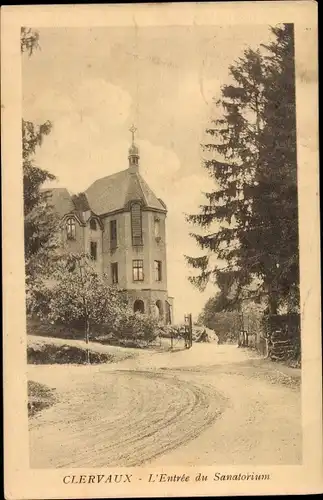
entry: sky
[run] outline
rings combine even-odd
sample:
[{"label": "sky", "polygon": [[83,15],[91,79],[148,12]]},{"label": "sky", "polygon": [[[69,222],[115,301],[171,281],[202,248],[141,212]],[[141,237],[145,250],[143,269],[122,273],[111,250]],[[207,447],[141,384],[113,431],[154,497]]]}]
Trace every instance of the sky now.
[{"label": "sky", "polygon": [[23,118],[39,124],[49,119],[54,125],[50,135],[45,138],[35,157],[36,164],[52,172],[59,179],[52,185],[66,187],[73,193],[84,191],[94,180],[128,168],[128,149],[131,139],[129,128],[133,122],[137,128],[136,142],[140,149],[140,172],[158,197],[162,198],[168,207],[167,224],[167,258],[169,295],[174,297],[175,321],[181,321],[184,314],[191,312],[196,319],[207,299],[218,291],[214,285],[209,285],[204,292],[197,291],[187,278],[194,273],[186,264],[184,255],[198,256],[203,254],[189,233],[197,229],[185,221],[185,214],[198,213],[199,204],[204,202],[203,193],[214,189],[214,184],[201,165],[202,153],[200,145],[205,139],[205,130],[218,113],[213,99],[219,99],[221,86],[229,81],[229,68],[247,47],[256,48],[270,39],[269,27],[264,25],[243,26],[205,26],[73,28],[39,28],[40,49],[30,57],[23,55],[22,66],[23,96]]}]

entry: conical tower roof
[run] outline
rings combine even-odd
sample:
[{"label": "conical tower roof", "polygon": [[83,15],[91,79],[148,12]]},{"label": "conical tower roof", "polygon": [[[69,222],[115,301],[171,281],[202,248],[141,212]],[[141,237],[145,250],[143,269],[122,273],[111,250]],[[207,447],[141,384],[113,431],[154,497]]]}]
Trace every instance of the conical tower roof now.
[{"label": "conical tower roof", "polygon": [[97,180],[85,191],[91,209],[98,215],[106,214],[117,211],[128,210],[132,201],[141,201],[145,208],[163,212],[167,211],[166,205],[154,193],[140,174],[138,169],[134,169],[128,168],[128,169],[106,177]]}]

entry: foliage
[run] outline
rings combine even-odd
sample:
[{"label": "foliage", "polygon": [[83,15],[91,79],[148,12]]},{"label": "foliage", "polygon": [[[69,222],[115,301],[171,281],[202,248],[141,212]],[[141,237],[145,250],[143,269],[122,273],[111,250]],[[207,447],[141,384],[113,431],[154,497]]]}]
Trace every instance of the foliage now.
[{"label": "foliage", "polygon": [[157,319],[151,316],[132,311],[129,307],[123,309],[118,321],[112,330],[118,338],[142,340],[148,342],[152,342],[157,337],[158,331],[158,323]]},{"label": "foliage", "polygon": [[220,312],[218,298],[218,294],[214,297],[211,297],[206,303],[198,319],[199,323],[214,331],[217,335],[219,339],[219,343],[223,343],[229,341],[235,341],[238,337],[239,332],[241,328],[241,319],[239,313],[236,311],[232,311]]},{"label": "foliage", "polygon": [[28,381],[28,416],[32,417],[36,414],[44,409],[48,408],[53,405],[57,401],[57,397],[55,393],[55,389],[46,386],[33,381]]},{"label": "foliage", "polygon": [[92,262],[86,254],[69,254],[58,263],[50,284],[43,280],[38,280],[29,290],[27,306],[28,313],[35,314],[43,320],[73,326],[80,324],[89,332],[91,327],[104,324],[108,328],[113,329],[125,306],[119,291],[115,288],[107,285],[106,276],[100,277],[93,267]]},{"label": "foliage", "polygon": [[[27,360],[28,364],[85,364],[85,355],[84,348],[68,345],[69,344],[58,345],[50,343],[42,343],[44,344],[28,345],[27,350]],[[107,363],[115,361],[114,356],[108,353],[102,353],[94,351],[89,351],[91,364]]]},{"label": "foliage", "polygon": [[242,304],[242,329],[248,332],[249,338],[249,346],[251,343],[251,336],[255,337],[254,338],[254,344],[259,343],[259,339],[263,334],[263,327],[262,323],[264,312],[264,308],[263,304],[258,304],[252,301],[247,302]]},{"label": "foliage", "polygon": [[24,211],[25,215],[30,212],[36,207],[43,198],[40,188],[46,181],[54,180],[55,176],[46,171],[35,166],[33,160],[37,147],[41,147],[44,136],[49,134],[51,130],[51,123],[48,121],[41,125],[37,126],[29,121],[22,120],[22,143],[23,165],[23,170],[24,180],[23,184],[24,192]]},{"label": "foliage", "polygon": [[184,334],[184,325],[159,325],[158,330],[158,335],[163,338],[174,339],[182,338]]},{"label": "foliage", "polygon": [[[47,196],[46,192],[41,189],[44,183],[56,179],[53,175],[35,165],[34,158],[37,148],[41,146],[44,137],[50,133],[52,126],[49,120],[40,125],[36,125],[29,121],[22,120],[22,140],[23,174],[24,216],[24,236],[25,250],[26,272],[27,279],[35,279],[35,276],[44,270],[49,259],[58,244],[58,237],[57,233],[58,223],[58,217],[53,211]],[[21,28],[21,52],[31,55],[34,50],[38,48],[38,33],[31,29]]]},{"label": "foliage", "polygon": [[30,316],[35,316],[46,322],[65,325],[74,328],[83,328],[87,342],[92,332],[104,332],[120,339],[135,339],[150,342],[156,338],[158,329],[158,321],[153,317],[134,312],[128,307],[125,295],[123,291],[109,285],[105,275],[101,276],[95,271],[92,260],[85,254],[68,254],[57,262],[56,269],[50,281],[39,279],[35,280],[27,290],[27,311]]},{"label": "foliage", "polygon": [[[201,273],[190,280],[202,290],[210,279],[219,285],[221,293],[217,300],[222,304],[222,309],[230,310],[235,303],[239,307],[239,301],[246,288],[257,278],[263,283],[260,292],[268,294],[270,311],[276,312],[278,305],[289,299],[291,294],[298,298],[298,225],[297,186],[294,52],[293,25],[286,24],[271,29],[274,39],[272,43],[257,50],[247,49],[234,65],[229,67],[232,83],[222,86],[222,97],[217,103],[222,112],[222,118],[212,121],[207,133],[210,139],[203,147],[205,154],[204,166],[215,182],[216,188],[210,193],[206,193],[206,203],[200,207],[200,213],[187,216],[190,222],[200,226],[205,230],[216,222],[218,229],[213,235],[192,234],[199,246],[208,253],[197,258],[186,257],[189,264]],[[210,257],[213,253],[217,259],[216,265],[212,267]]]},{"label": "foliage", "polygon": [[272,336],[272,334],[278,331],[281,332],[282,338],[294,338],[300,340],[300,315],[295,313],[291,314],[275,315],[267,315],[263,317],[262,322],[268,338]]}]

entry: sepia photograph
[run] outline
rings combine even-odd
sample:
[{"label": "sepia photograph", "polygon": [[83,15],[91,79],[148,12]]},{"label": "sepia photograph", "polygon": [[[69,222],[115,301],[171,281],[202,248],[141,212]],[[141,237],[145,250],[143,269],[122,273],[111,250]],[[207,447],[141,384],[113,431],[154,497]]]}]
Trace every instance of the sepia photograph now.
[{"label": "sepia photograph", "polygon": [[[309,295],[302,287],[300,204],[300,163],[306,151],[305,178],[312,176],[314,189],[318,189],[317,135],[306,135],[313,118],[313,105],[300,117],[297,102],[317,94],[317,60],[303,58],[317,46],[309,43],[302,48],[303,65],[297,62],[296,23],[262,17],[262,22],[254,23],[250,14],[248,22],[223,23],[118,23],[80,24],[30,22],[18,25],[21,84],[20,145],[21,164],[15,175],[20,186],[20,210],[23,310],[19,313],[23,328],[23,382],[27,396],[24,401],[29,470],[39,474],[60,470],[60,485],[71,495],[77,485],[89,486],[83,495],[94,496],[90,485],[133,484],[133,468],[139,472],[136,482],[165,487],[194,482],[195,494],[200,483],[229,484],[271,483],[270,466],[306,466],[303,404],[305,368],[311,359],[304,355],[304,314]],[[318,190],[312,199],[313,226],[318,232]],[[313,335],[320,343],[320,332],[316,325]],[[320,249],[314,239],[310,248]],[[12,304],[11,315],[19,314]]]}]

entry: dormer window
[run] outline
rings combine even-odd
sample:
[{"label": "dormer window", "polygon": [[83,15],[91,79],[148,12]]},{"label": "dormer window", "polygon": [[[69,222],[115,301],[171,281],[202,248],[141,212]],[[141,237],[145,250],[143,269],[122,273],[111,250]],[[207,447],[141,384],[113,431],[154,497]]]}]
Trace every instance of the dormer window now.
[{"label": "dormer window", "polygon": [[74,240],[76,237],[76,226],[75,219],[73,218],[68,218],[66,222],[66,229],[67,239]]},{"label": "dormer window", "polygon": [[91,219],[90,222],[90,229],[94,231],[98,230],[97,229],[97,223],[95,219]]}]

